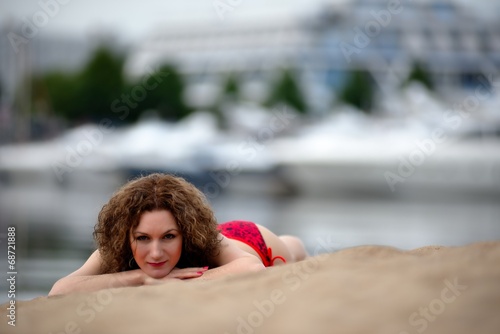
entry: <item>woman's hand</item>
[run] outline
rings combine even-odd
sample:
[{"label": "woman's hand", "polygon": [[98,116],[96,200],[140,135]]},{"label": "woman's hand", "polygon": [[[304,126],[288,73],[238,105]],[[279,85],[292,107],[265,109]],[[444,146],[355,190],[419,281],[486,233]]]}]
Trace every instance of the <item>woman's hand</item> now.
[{"label": "woman's hand", "polygon": [[195,267],[191,268],[182,268],[184,269],[175,268],[167,275],[165,277],[157,279],[147,276],[144,280],[144,285],[152,285],[165,283],[165,281],[173,279],[179,279],[181,280],[201,277],[205,271],[207,271],[209,267]]}]

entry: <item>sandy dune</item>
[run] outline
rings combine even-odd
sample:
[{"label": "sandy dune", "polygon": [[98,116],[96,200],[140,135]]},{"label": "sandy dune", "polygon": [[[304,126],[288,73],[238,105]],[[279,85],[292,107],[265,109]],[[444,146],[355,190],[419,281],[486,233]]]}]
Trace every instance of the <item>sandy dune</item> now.
[{"label": "sandy dune", "polygon": [[219,333],[368,333],[372,334],[449,333],[458,334],[485,333],[500,334],[500,242],[470,244],[463,247],[426,247],[408,251],[378,246],[363,246],[312,257],[303,262],[276,267],[255,274],[234,276],[215,281],[175,282],[157,286],[104,290],[94,293],[39,298],[16,303],[16,327],[8,325],[8,304],[2,305],[0,331],[4,333],[56,334],[93,333]]}]

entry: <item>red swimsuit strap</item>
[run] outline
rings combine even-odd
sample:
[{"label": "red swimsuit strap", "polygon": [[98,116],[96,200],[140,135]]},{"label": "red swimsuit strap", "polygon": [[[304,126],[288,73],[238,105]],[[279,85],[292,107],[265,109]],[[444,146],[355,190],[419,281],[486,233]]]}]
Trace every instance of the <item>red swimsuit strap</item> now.
[{"label": "red swimsuit strap", "polygon": [[271,260],[270,261],[270,266],[273,266],[276,259],[280,259],[284,263],[286,263],[286,261],[283,256],[278,256],[272,257],[272,250],[269,246],[268,251],[268,255]]}]

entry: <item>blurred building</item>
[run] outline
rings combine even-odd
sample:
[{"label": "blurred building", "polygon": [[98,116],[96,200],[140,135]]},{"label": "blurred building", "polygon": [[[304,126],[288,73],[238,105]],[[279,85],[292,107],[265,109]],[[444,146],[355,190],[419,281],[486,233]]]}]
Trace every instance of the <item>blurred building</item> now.
[{"label": "blurred building", "polygon": [[298,74],[302,86],[310,102],[318,108],[326,108],[330,102],[331,92],[343,85],[349,72],[354,69],[368,70],[376,80],[379,89],[391,89],[398,86],[407,76],[416,62],[428,71],[438,90],[444,94],[458,90],[474,88],[479,84],[490,85],[484,78],[500,69],[500,21],[483,22],[483,17],[474,16],[470,11],[454,2],[446,0],[418,2],[391,2],[380,0],[356,0],[343,5],[335,4],[319,8],[316,14],[298,20],[253,22],[204,26],[191,25],[163,29],[159,27],[156,34],[135,47],[129,59],[128,69],[132,75],[142,75],[150,67],[155,67],[165,62],[176,63],[192,84],[220,83],[222,78],[229,73],[238,73],[250,95],[257,81],[266,86],[280,68],[293,68]]},{"label": "blurred building", "polygon": [[[155,33],[130,46],[127,67],[130,76],[142,76],[163,63],[175,63],[186,77],[188,84],[187,99],[195,107],[201,108],[212,105],[219,94],[228,74],[237,74],[240,81],[242,99],[258,102],[265,100],[273,81],[281,69],[290,68],[295,70],[311,111],[328,112],[337,91],[344,85],[351,70],[358,69],[370,71],[380,91],[389,92],[396,90],[417,61],[429,72],[436,88],[442,96],[464,89],[473,89],[480,85],[491,85],[491,76],[500,70],[500,20],[491,20],[485,23],[485,18],[472,13],[469,9],[451,0],[415,1],[355,0],[324,5],[297,18],[264,21],[246,20],[230,20],[214,25],[187,23],[181,26],[156,27]],[[0,137],[16,135],[21,141],[24,133],[33,133],[29,102],[30,87],[24,84],[26,76],[51,70],[72,71],[82,67],[92,52],[102,41],[103,36],[90,36],[84,40],[57,36],[48,36],[40,31],[26,37],[26,21],[3,23],[0,30]],[[105,45],[116,47],[116,38],[108,37]],[[12,34],[16,34],[19,51],[13,45]],[[15,112],[13,106],[15,98],[20,101]],[[451,95],[451,101],[456,100],[456,95]]]},{"label": "blurred building", "polygon": [[92,52],[101,40],[85,39],[78,39],[63,34],[54,36],[40,33],[38,34],[26,35],[27,28],[26,21],[12,22],[0,27],[0,79],[3,87],[10,99],[13,96],[16,85],[20,85],[23,77],[27,74],[34,74],[47,72],[53,70],[64,72],[73,72],[78,70],[84,65]]}]

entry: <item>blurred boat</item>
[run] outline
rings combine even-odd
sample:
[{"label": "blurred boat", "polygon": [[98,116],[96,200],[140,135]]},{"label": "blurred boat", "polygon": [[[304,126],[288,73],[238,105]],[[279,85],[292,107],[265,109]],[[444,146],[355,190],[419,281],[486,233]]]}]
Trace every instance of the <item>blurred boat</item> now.
[{"label": "blurred boat", "polygon": [[[152,119],[140,122],[136,125],[122,128],[87,125],[72,129],[61,136],[50,141],[11,145],[0,147],[0,174],[5,182],[16,184],[30,183],[38,185],[51,184],[65,185],[76,182],[85,174],[100,175],[116,175],[117,179],[112,182],[114,187],[123,182],[128,178],[154,171],[175,173],[197,181],[201,175],[211,164],[210,157],[204,153],[204,146],[209,145],[218,136],[213,118],[205,114],[199,113],[183,121],[175,124]],[[86,187],[87,177],[80,186]]]},{"label": "blurred boat", "polygon": [[298,192],[308,194],[366,194],[382,196],[398,196],[402,194],[419,193],[429,195],[438,194],[463,194],[476,195],[480,193],[500,195],[500,145],[498,141],[464,142],[456,142],[445,149],[437,149],[428,157],[415,145],[403,145],[391,148],[392,141],[385,138],[365,142],[355,139],[331,138],[331,142],[317,145],[312,148],[310,140],[289,140],[278,144],[276,148],[280,177],[283,181]]},{"label": "blurred boat", "polygon": [[272,147],[274,157],[279,170],[280,178],[295,191],[306,194],[325,194],[385,196],[391,197],[420,195],[425,196],[463,196],[472,196],[482,194],[500,196],[500,138],[495,135],[497,131],[491,131],[488,137],[484,131],[480,137],[470,136],[474,131],[473,120],[468,120],[467,126],[452,132],[449,125],[439,117],[432,117],[430,124],[425,118],[407,117],[385,117],[365,116],[358,112],[353,111],[334,114],[317,123],[304,128],[295,137],[278,139]]}]

